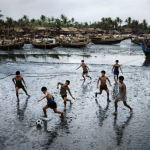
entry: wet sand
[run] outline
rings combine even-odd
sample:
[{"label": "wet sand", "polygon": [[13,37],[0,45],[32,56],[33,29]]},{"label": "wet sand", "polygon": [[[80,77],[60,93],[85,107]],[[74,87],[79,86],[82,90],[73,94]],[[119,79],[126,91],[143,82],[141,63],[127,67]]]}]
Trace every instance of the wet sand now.
[{"label": "wet sand", "polygon": [[[88,45],[88,50],[84,49],[85,53],[81,50],[77,50],[73,51],[65,49],[63,51],[59,48],[47,52],[51,54],[57,54],[59,59],[52,58],[48,59],[42,58],[33,59],[17,60],[15,56],[15,61],[6,59],[1,61],[0,74],[0,92],[0,115],[0,150],[9,150],[14,149],[18,150],[27,149],[36,149],[43,150],[47,149],[80,150],[96,150],[100,149],[107,150],[122,150],[131,149],[148,150],[150,146],[149,140],[150,136],[149,126],[150,122],[150,93],[150,81],[149,79],[150,73],[148,65],[143,66],[144,60],[144,56],[140,47],[133,45],[132,46],[128,40],[121,44],[113,46],[100,46]],[[40,89],[45,85],[54,96],[58,106],[58,110],[63,111],[64,107],[63,101],[56,86],[58,81],[65,82],[66,78],[71,81],[70,88],[73,95],[76,99],[71,106],[67,102],[67,109],[62,119],[50,109],[47,110],[48,118],[47,120],[43,121],[42,128],[36,128],[36,120],[40,118],[41,115],[43,115],[42,108],[46,103],[46,98],[40,102],[37,102],[43,95]],[[128,108],[124,107],[122,102],[119,102],[118,106],[118,114],[116,117],[111,114],[114,110],[114,97],[118,91],[118,85],[114,85],[113,74],[111,73],[112,63],[117,58],[121,61],[125,79],[125,83],[127,87],[127,101],[130,106],[133,107],[134,114],[130,115]],[[97,80],[100,75],[101,70],[105,70],[112,84],[112,88],[108,85],[110,92],[111,103],[107,103],[107,96],[105,92],[98,96],[97,101],[95,98],[94,93],[98,91],[96,87]],[[12,80],[14,73],[19,69],[24,78],[27,85],[27,91],[32,96],[28,99],[22,90],[19,91],[20,101],[19,105],[16,102],[15,89]],[[80,61],[83,56],[87,64],[91,70],[89,74],[92,78],[92,80],[88,79],[84,82],[81,75],[83,69],[75,70],[79,65]],[[25,56],[30,53],[45,55],[45,51],[28,51],[13,51],[12,54],[21,53]],[[104,56],[106,59],[103,57],[106,50],[110,53]],[[1,50],[1,54],[5,54]],[[60,56],[60,54],[64,54],[64,56]]]}]

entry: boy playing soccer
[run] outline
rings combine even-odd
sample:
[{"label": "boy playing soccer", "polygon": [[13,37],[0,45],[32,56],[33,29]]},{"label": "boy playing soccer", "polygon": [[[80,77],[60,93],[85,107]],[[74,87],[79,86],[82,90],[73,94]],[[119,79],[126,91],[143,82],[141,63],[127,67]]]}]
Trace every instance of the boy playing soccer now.
[{"label": "boy playing soccer", "polygon": [[115,96],[117,97],[115,101],[115,112],[111,114],[116,115],[117,115],[117,104],[119,101],[123,101],[124,105],[130,109],[130,111],[131,115],[133,113],[133,109],[128,105],[126,101],[127,101],[126,92],[126,86],[123,81],[124,79],[123,75],[122,77],[121,75],[119,78],[120,85],[119,86],[119,93]]},{"label": "boy playing soccer", "polygon": [[90,73],[90,70],[88,66],[84,63],[84,60],[82,60],[81,63],[82,63],[76,70],[80,68],[82,65],[83,71],[82,76],[85,81],[85,79],[84,75],[86,74],[86,77],[90,77],[88,78],[93,79],[89,76],[88,75],[88,69]]},{"label": "boy playing soccer", "polygon": [[[28,97],[30,97],[30,96],[27,92],[25,88],[26,88],[27,88],[26,84],[22,76],[20,76],[20,72],[18,71],[17,70],[16,75],[12,80],[15,85],[16,92],[17,100],[16,102],[19,102],[19,97],[18,92],[19,88],[22,88]],[[22,82],[23,80],[23,82],[25,86],[26,87],[23,86]]]},{"label": "boy playing soccer", "polygon": [[47,98],[47,103],[43,108],[44,116],[41,116],[47,118],[47,115],[46,110],[49,106],[52,110],[53,108],[53,111],[56,113],[62,114],[60,115],[63,116],[63,112],[58,111],[57,109],[57,105],[55,101],[54,102],[54,98],[48,91],[47,93],[47,88],[46,87],[42,87],[41,90],[43,93],[44,95],[45,93],[45,96],[39,100],[37,101],[39,102],[43,100],[45,98]]},{"label": "boy playing soccer", "polygon": [[[123,73],[121,67],[118,63],[120,61],[116,60],[116,64],[113,66],[112,71],[114,74],[115,85],[116,84],[117,84],[119,73],[119,67],[120,69],[123,75]],[[117,75],[117,80],[116,78]],[[114,73],[113,71],[114,69]]]},{"label": "boy playing soccer", "polygon": [[66,110],[66,101],[70,101],[70,104],[72,104],[72,101],[68,99],[67,98],[67,91],[66,93],[67,89],[71,97],[75,100],[74,96],[73,98],[71,91],[70,93],[70,90],[68,86],[70,83],[69,79],[68,81],[67,79],[65,84],[58,82],[57,85],[57,89],[59,89],[59,85],[61,85],[60,93],[64,101],[64,106],[65,104],[64,110]]},{"label": "boy playing soccer", "polygon": [[110,103],[109,96],[109,91],[107,87],[106,81],[107,79],[111,87],[110,79],[109,81],[108,77],[105,76],[105,71],[101,71],[102,76],[100,77],[99,78],[97,82],[97,87],[98,89],[99,82],[101,79],[100,92],[98,93],[96,91],[95,95],[97,98],[97,94],[100,94],[101,94],[104,89],[107,93],[107,99]]}]

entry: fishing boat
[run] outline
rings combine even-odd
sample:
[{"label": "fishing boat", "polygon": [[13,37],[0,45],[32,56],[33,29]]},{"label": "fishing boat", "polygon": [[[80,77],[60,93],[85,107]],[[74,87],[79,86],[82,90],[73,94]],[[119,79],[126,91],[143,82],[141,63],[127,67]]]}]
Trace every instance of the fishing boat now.
[{"label": "fishing boat", "polygon": [[140,44],[144,53],[147,58],[150,56],[150,47],[147,47],[145,44],[145,47],[142,43]]},{"label": "fishing boat", "polygon": [[123,38],[111,38],[107,39],[101,38],[97,37],[99,38],[95,37],[93,38],[92,38],[91,42],[93,42],[95,44],[117,44],[121,42],[121,41],[125,39]]},{"label": "fishing boat", "polygon": [[35,48],[46,49],[51,49],[55,47],[59,46],[59,43],[54,40],[56,39],[41,39],[43,40],[39,39],[35,39],[32,44]]},{"label": "fishing boat", "polygon": [[13,44],[9,44],[7,45],[0,45],[0,50],[11,50],[15,47],[14,46]]},{"label": "fishing boat", "polygon": [[25,45],[24,44],[23,42],[19,42],[14,44],[14,49],[23,49],[21,48]]}]

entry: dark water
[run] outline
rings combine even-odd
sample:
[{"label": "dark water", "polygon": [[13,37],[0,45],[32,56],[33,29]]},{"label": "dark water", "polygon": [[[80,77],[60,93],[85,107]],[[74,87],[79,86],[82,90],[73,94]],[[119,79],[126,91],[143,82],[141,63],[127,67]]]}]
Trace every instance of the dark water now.
[{"label": "dark water", "polygon": [[[14,50],[10,52],[0,51],[1,66],[0,69],[0,117],[0,150],[27,150],[34,149],[43,150],[47,149],[70,150],[128,150],[146,150],[150,149],[150,145],[149,141],[150,137],[150,98],[149,61],[145,61],[145,57],[140,47],[131,43],[130,40],[125,40],[119,44],[110,46],[104,45],[95,45],[90,43],[86,48],[82,49],[55,48],[51,50],[45,50],[35,49],[30,45],[25,45],[24,50]],[[40,118],[41,115],[43,115],[42,108],[46,103],[46,99],[45,99],[38,103],[38,99],[44,97],[40,89],[45,85],[54,96],[58,106],[58,110],[63,111],[64,107],[63,102],[58,89],[56,89],[57,82],[65,82],[66,78],[71,81],[70,88],[73,95],[76,99],[71,106],[67,102],[67,109],[64,113],[64,119],[61,118],[50,109],[47,109],[48,119],[44,120],[41,128],[36,128],[36,120]],[[114,116],[110,113],[114,112],[114,98],[118,91],[118,85],[114,85],[113,75],[111,72],[112,67],[116,59],[119,59],[122,67],[125,79],[125,83],[127,87],[127,101],[134,111],[133,115],[130,115],[129,110],[124,106],[122,102],[118,103],[118,115]],[[111,103],[107,103],[107,96],[105,92],[98,96],[97,100],[95,99],[94,94],[98,89],[96,88],[97,80],[100,75],[101,70],[105,70],[112,84],[112,88],[108,85],[110,92]],[[20,99],[20,104],[16,103],[15,89],[12,80],[14,74],[19,69],[27,84],[27,90],[31,97],[27,98],[23,91],[20,89],[19,93]],[[92,71],[89,74],[93,80],[87,79],[83,82],[81,74],[83,69],[75,70],[79,65],[82,58]],[[67,98],[71,98],[69,93]]]}]

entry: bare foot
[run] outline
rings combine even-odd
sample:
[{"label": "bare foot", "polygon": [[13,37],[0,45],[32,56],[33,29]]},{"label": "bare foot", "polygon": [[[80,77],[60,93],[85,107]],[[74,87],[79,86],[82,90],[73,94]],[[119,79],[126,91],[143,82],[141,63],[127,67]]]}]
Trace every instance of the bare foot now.
[{"label": "bare foot", "polygon": [[26,95],[29,97],[30,97],[30,95]]},{"label": "bare foot", "polygon": [[46,118],[48,117],[46,116],[40,116]]},{"label": "bare foot", "polygon": [[70,105],[73,104],[71,100],[70,101]]},{"label": "bare foot", "polygon": [[19,102],[19,99],[17,99],[16,102]]},{"label": "bare foot", "polygon": [[64,107],[64,110],[66,110],[66,107]]}]

